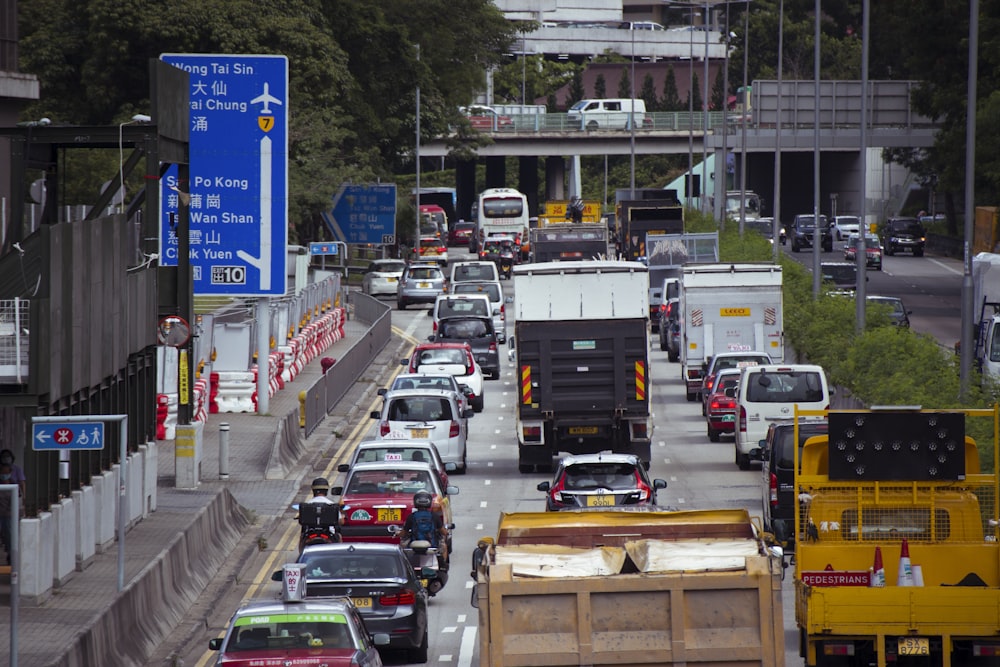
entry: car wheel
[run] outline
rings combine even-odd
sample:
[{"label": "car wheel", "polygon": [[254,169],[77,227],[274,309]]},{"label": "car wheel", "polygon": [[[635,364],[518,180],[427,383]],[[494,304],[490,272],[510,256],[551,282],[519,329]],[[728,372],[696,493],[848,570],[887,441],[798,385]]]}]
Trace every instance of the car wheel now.
[{"label": "car wheel", "polygon": [[695,393],[687,392],[686,395],[686,400],[689,402],[693,402],[697,396],[697,394]]},{"label": "car wheel", "polygon": [[894,254],[894,250],[892,246],[888,244],[885,248],[885,254],[888,256],[893,256]]},{"label": "car wheel", "polygon": [[708,437],[711,442],[715,443],[720,441],[720,432],[714,429],[709,425],[707,428],[707,433]]},{"label": "car wheel", "polygon": [[405,310],[407,305],[406,301],[399,299],[401,300],[397,300],[397,306],[398,310]]},{"label": "car wheel", "polygon": [[428,660],[428,632],[425,630],[421,644],[419,647],[408,650],[408,661],[412,663],[425,664]]},{"label": "car wheel", "polygon": [[472,407],[475,413],[479,413],[483,411],[484,407],[484,397],[480,396],[472,401]]},{"label": "car wheel", "polygon": [[677,353],[672,352],[668,351],[668,361],[673,362],[677,362],[679,359],[679,354]]},{"label": "car wheel", "polygon": [[914,249],[913,253],[914,257],[922,257],[924,253],[924,249]]},{"label": "car wheel", "polygon": [[659,344],[659,347],[661,351],[666,351],[668,350],[668,346],[666,342],[662,340],[661,340]]},{"label": "car wheel", "polygon": [[797,253],[800,251],[800,247],[797,243],[793,242],[792,245],[792,252]]},{"label": "car wheel", "polygon": [[531,464],[519,463],[518,468],[520,474],[529,474],[534,472],[534,465]]},{"label": "car wheel", "polygon": [[749,455],[740,454],[737,449],[736,460],[736,464],[740,470],[745,471],[750,469],[750,464]]}]

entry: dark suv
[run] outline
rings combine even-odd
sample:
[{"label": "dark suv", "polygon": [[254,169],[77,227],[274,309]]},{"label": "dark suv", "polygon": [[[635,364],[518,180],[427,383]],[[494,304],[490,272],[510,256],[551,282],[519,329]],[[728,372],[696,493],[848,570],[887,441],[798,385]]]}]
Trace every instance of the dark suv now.
[{"label": "dark suv", "polygon": [[891,256],[900,251],[909,250],[916,257],[922,256],[924,252],[926,232],[922,224],[915,218],[907,217],[903,218],[889,218],[883,226],[882,242],[885,254]]},{"label": "dark suv", "polygon": [[[794,422],[790,419],[774,421],[769,427],[766,438],[760,441],[758,452],[751,452],[751,458],[759,458],[762,462],[762,512],[765,531],[773,533],[778,542],[787,549],[793,549],[795,540],[795,504],[798,493],[795,488],[794,469]],[[825,420],[799,421],[799,456],[805,443],[810,437],[828,434],[828,424]]]},{"label": "dark suv", "polygon": [[[792,252],[798,252],[803,248],[812,248],[815,229],[815,216],[811,214],[801,214],[795,216],[793,223],[792,242]],[[829,221],[825,215],[819,215],[822,251],[830,252],[833,248],[833,238]]]},{"label": "dark suv", "polygon": [[500,369],[498,347],[498,342],[491,317],[471,316],[454,316],[441,318],[438,323],[437,333],[427,337],[431,342],[452,343],[469,343],[476,361],[482,369],[483,374],[495,379],[500,377]]}]

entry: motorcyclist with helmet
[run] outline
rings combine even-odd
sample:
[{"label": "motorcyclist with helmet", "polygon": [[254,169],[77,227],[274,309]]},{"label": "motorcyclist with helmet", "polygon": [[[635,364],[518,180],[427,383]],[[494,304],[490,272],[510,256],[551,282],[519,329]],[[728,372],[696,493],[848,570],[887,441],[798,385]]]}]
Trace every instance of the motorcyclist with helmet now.
[{"label": "motorcyclist with helmet", "polygon": [[[297,518],[302,528],[299,547],[300,551],[307,544],[317,542],[340,542],[341,538],[337,528],[339,505],[328,497],[330,485],[327,479],[323,477],[317,477],[312,482],[311,486],[312,496],[300,505]],[[304,509],[306,505],[312,506],[308,510]]]},{"label": "motorcyclist with helmet", "polygon": [[449,534],[447,526],[445,526],[441,513],[432,511],[433,496],[427,491],[418,491],[413,498],[414,510],[407,518],[401,530],[398,535],[402,544],[411,540],[425,540],[438,550],[440,562],[445,565],[448,561],[448,550],[447,539]]}]

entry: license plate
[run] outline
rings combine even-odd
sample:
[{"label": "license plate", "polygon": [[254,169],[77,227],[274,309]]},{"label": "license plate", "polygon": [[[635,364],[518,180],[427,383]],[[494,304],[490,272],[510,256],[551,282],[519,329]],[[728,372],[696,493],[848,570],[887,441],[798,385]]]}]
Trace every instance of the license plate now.
[{"label": "license plate", "polygon": [[596,435],[598,432],[598,427],[594,426],[590,426],[586,427],[569,427],[568,432],[571,435]]},{"label": "license plate", "polygon": [[379,522],[397,522],[401,521],[401,509],[397,508],[379,508],[377,515]]},{"label": "license plate", "polygon": [[594,507],[614,506],[615,502],[615,499],[613,495],[593,495],[587,497],[587,506]]},{"label": "license plate", "polygon": [[363,598],[351,598],[353,603],[355,607],[359,609],[366,608],[372,608],[372,598],[368,597]]},{"label": "license plate", "polygon": [[922,637],[900,637],[898,640],[898,654],[902,656],[918,656],[929,655],[929,639]]},{"label": "license plate", "polygon": [[395,277],[390,277],[386,279],[388,283],[396,283],[398,279]]},{"label": "license plate", "polygon": [[426,289],[431,287],[431,284],[428,282],[418,282],[417,287]]},{"label": "license plate", "polygon": [[429,433],[429,429],[420,428],[418,429],[410,429],[411,438],[419,440],[428,438]]}]

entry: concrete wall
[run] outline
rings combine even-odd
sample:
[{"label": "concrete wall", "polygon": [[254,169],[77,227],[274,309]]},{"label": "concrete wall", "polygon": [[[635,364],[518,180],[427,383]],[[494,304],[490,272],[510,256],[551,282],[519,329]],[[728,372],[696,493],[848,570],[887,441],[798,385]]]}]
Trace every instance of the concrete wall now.
[{"label": "concrete wall", "polygon": [[[118,465],[113,470],[93,478],[93,484],[74,492],[37,517],[20,521],[20,551],[21,573],[20,587],[22,598],[27,604],[38,604],[47,599],[54,589],[66,583],[75,573],[86,568],[96,553],[110,548],[115,544],[118,506]],[[141,446],[140,451],[129,457],[126,484],[127,513],[126,524],[131,527],[155,507],[157,470],[156,445]]]}]

